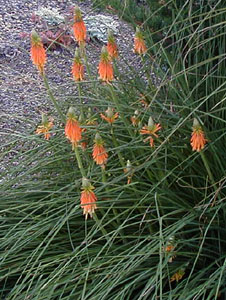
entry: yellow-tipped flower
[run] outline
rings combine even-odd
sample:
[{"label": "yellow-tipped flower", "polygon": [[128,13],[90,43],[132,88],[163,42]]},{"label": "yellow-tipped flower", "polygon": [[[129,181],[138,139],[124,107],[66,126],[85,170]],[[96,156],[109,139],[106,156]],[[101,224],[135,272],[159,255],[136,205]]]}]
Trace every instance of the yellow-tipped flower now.
[{"label": "yellow-tipped flower", "polygon": [[36,134],[44,134],[44,138],[47,140],[49,140],[50,136],[50,132],[49,132],[50,130],[53,126],[53,120],[49,121],[47,118],[47,117],[43,112],[42,114],[42,121],[41,125],[38,126],[36,130]]},{"label": "yellow-tipped flower", "polygon": [[36,31],[32,30],[31,35],[31,47],[30,52],[32,61],[35,66],[36,64],[36,66],[42,75],[43,75],[44,71],[44,66],[46,62],[46,52],[43,46],[43,44],[41,40],[41,38],[37,33]]},{"label": "yellow-tipped flower", "polygon": [[194,118],[193,125],[192,130],[193,128],[191,139],[190,141],[193,152],[194,151],[200,152],[204,147],[207,142],[207,139],[205,139],[205,136],[201,126],[196,118]]},{"label": "yellow-tipped flower", "polygon": [[92,219],[92,216],[94,212],[97,207],[96,204],[97,198],[94,192],[93,191],[94,187],[92,186],[87,178],[83,178],[82,181],[82,187],[83,191],[81,193],[81,197],[80,199],[81,203],[81,207],[83,210],[83,215],[84,213],[86,220],[89,214]]}]

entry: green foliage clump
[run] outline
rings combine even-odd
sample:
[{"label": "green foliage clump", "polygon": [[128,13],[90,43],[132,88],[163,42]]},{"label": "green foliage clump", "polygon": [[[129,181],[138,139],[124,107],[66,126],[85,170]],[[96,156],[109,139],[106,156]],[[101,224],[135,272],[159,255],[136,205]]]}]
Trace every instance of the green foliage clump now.
[{"label": "green foliage clump", "polygon": [[[75,83],[79,95],[58,103],[58,108],[65,113],[68,106],[74,105],[83,116],[80,120],[87,143],[86,151],[78,150],[86,174],[94,187],[98,202],[93,218],[84,219],[80,205],[80,199],[82,176],[70,144],[66,141],[61,123],[56,121],[54,135],[47,141],[33,133],[25,135],[16,132],[12,134],[12,142],[6,145],[4,155],[12,152],[14,164],[20,159],[20,163],[6,171],[1,180],[0,224],[1,228],[0,297],[8,300],[41,299],[138,300],[144,299],[207,300],[226,299],[226,228],[226,194],[225,185],[226,155],[224,150],[226,143],[225,121],[226,117],[225,102],[226,96],[225,69],[225,8],[222,8],[223,1],[214,2],[196,1],[196,7],[189,1],[184,1],[182,10],[177,1],[169,1],[174,8],[174,18],[166,30],[167,46],[164,39],[155,43],[149,29],[144,33],[148,47],[147,53],[139,61],[141,69],[130,67],[126,74],[118,71],[120,61],[113,66],[116,79],[112,84],[100,84],[90,71],[90,80]],[[97,132],[102,136],[109,156],[105,170],[96,164],[92,160],[93,140]],[[200,152],[192,151],[190,141],[194,117],[198,120],[208,142]],[[160,123],[161,127],[154,139],[155,146],[151,147],[140,132],[141,128],[147,124],[151,115],[155,124]],[[103,113],[110,106],[120,115],[111,126],[99,116]],[[133,116],[138,117],[137,128],[132,125],[131,120]],[[19,143],[24,145],[16,153],[13,148]],[[154,80],[150,73],[155,73]]]}]

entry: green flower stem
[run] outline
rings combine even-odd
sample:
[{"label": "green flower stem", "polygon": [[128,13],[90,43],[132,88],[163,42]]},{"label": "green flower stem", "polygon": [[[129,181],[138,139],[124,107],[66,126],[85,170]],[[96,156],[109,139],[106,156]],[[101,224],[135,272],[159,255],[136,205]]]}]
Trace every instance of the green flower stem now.
[{"label": "green flower stem", "polygon": [[[153,71],[153,67],[151,64],[151,67],[147,69],[145,68],[145,73],[147,77],[149,85],[153,84],[152,83],[152,80],[150,75]],[[140,55],[141,57],[142,62],[145,67],[145,63],[144,55]]]},{"label": "green flower stem", "polygon": [[82,161],[79,153],[78,147],[76,146],[74,150],[75,152],[76,159],[78,164],[79,169],[81,173],[82,177],[86,177],[85,171],[83,167]]},{"label": "green flower stem", "polygon": [[201,150],[200,154],[203,162],[206,169],[211,182],[211,183],[215,189],[216,191],[215,181],[211,171],[207,160],[205,155]]},{"label": "green flower stem", "polygon": [[91,73],[87,58],[86,51],[85,47],[83,50],[82,48],[82,55],[84,59],[85,64],[90,81],[91,79]]},{"label": "green flower stem", "polygon": [[[115,228],[119,228],[119,227],[121,224],[119,220],[118,219],[118,215],[119,217],[118,211],[114,208],[112,208],[113,212],[113,213],[115,217],[116,222],[113,222],[112,220],[112,224],[113,224]],[[102,170],[102,182],[105,183],[107,182],[106,177],[106,175],[105,168],[101,168]],[[122,228],[121,229],[119,232],[120,236],[121,235],[123,243],[126,243],[126,239],[124,237],[124,232]],[[105,187],[106,192],[108,193],[109,191],[108,187]],[[104,216],[104,212],[101,210],[100,210],[102,213]]]},{"label": "green flower stem", "polygon": [[[105,171],[105,167],[101,167],[102,175],[102,182],[105,183],[107,182],[106,177]],[[107,188],[106,189],[107,191]]]},{"label": "green flower stem", "polygon": [[[83,167],[82,162],[78,149],[78,147],[75,147],[75,155],[77,160],[78,166],[80,170],[82,177],[86,177],[84,168]],[[101,226],[101,225],[99,220],[96,214],[94,212],[93,217],[97,225],[100,229],[102,233],[105,237],[108,242],[109,238],[109,236],[108,238],[106,230]]]},{"label": "green flower stem", "polygon": [[82,99],[81,87],[81,83],[79,82],[77,83],[78,87],[78,92],[80,103],[80,109],[82,120],[84,120],[84,113]]},{"label": "green flower stem", "polygon": [[93,219],[94,219],[97,225],[108,242],[110,239],[108,235],[107,236],[107,231],[105,230],[100,222],[100,221],[97,216],[95,212],[93,215]]},{"label": "green flower stem", "polygon": [[117,108],[118,112],[120,112],[121,119],[123,120],[124,124],[127,129],[129,133],[132,138],[134,137],[134,135],[131,129],[130,128],[130,124],[126,118],[125,117],[122,111],[120,111],[120,106],[116,95],[113,87],[110,83],[109,86],[108,84],[109,88],[109,89],[113,100]]},{"label": "green flower stem", "polygon": [[[113,144],[114,144],[115,148],[118,148],[118,144],[114,134],[113,128],[111,125],[111,132]],[[123,168],[125,168],[125,164],[122,156],[120,152],[118,150],[117,153],[120,163]]]},{"label": "green flower stem", "polygon": [[62,122],[65,123],[66,119],[59,106],[50,88],[47,78],[45,74],[43,74],[43,79],[45,86],[47,90],[48,95],[57,111],[60,117]]}]

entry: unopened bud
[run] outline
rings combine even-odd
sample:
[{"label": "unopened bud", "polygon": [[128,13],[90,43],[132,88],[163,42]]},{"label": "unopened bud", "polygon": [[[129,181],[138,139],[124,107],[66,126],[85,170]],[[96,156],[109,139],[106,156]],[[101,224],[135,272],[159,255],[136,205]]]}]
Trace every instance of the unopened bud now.
[{"label": "unopened bud", "polygon": [[72,107],[71,106],[68,110],[67,115],[68,118],[72,118],[76,117],[75,109]]},{"label": "unopened bud", "polygon": [[102,140],[102,139],[99,133],[96,133],[95,138],[96,143],[97,142]]},{"label": "unopened bud", "polygon": [[84,188],[88,188],[90,185],[90,183],[88,179],[84,177],[82,179],[82,187]]},{"label": "unopened bud", "polygon": [[112,118],[114,114],[113,109],[110,107],[108,107],[107,111],[106,109],[106,114],[108,118]]},{"label": "unopened bud", "polygon": [[48,119],[45,113],[42,112],[42,124],[44,124],[48,123]]},{"label": "unopened bud", "polygon": [[154,122],[152,117],[150,115],[148,122],[148,127],[153,127],[154,126]]},{"label": "unopened bud", "polygon": [[197,119],[198,118],[194,118],[193,123],[194,128],[195,127],[200,126],[200,124]]}]

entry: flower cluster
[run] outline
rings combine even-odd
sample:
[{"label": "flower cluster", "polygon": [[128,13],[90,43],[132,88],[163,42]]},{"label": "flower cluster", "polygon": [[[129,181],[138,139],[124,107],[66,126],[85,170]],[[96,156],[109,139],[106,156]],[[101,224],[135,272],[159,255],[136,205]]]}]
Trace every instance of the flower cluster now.
[{"label": "flower cluster", "polygon": [[[81,204],[85,217],[92,216],[97,207],[96,204],[97,198],[93,191],[94,188],[86,177],[78,149],[80,146],[84,151],[89,145],[88,138],[83,136],[88,130],[86,126],[91,124],[96,126],[96,120],[83,120],[83,113],[79,112],[78,115],[74,107],[70,107],[66,116],[64,132],[66,137],[70,142],[75,153],[79,168],[83,177],[82,181]],[[80,9],[76,6],[74,12],[74,17],[73,30],[75,39],[80,47],[75,50],[74,60],[72,64],[71,71],[74,80],[80,88],[80,82],[84,80],[84,69],[83,58],[85,58],[86,27],[82,17]],[[107,45],[102,47],[98,68],[99,78],[106,83],[111,83],[114,78],[114,73],[113,64],[114,60],[118,58],[118,48],[113,33],[109,30]],[[150,115],[147,125],[142,126],[141,116],[140,111],[136,110],[130,118],[133,128],[134,134],[145,135],[144,142],[148,142],[152,149],[159,140],[159,132],[162,128],[161,123],[155,123]],[[38,69],[44,80],[47,80],[44,74],[44,67],[46,63],[46,53],[39,35],[34,31],[31,32],[31,58],[34,64]],[[99,129],[95,136],[90,155],[96,165],[100,166],[102,172],[104,172],[109,158],[109,154],[105,147],[105,143],[100,134]],[[201,126],[195,117],[192,129],[192,134],[190,142],[193,151],[201,152],[207,142]],[[109,106],[105,112],[100,113],[100,118],[110,124],[111,130],[111,135],[115,147],[117,142],[114,136],[113,126],[119,122],[119,111],[115,111],[113,107]],[[134,52],[143,55],[148,51],[142,32],[137,27],[134,40]],[[50,140],[50,131],[53,126],[53,121],[48,119],[43,113],[42,118],[42,123],[37,127],[36,134],[43,134],[46,140]],[[124,159],[119,155],[119,159],[127,179],[127,184],[131,183],[135,170],[129,159],[126,164]],[[166,252],[174,252],[175,245],[170,244],[163,250]],[[150,105],[142,98],[141,102],[145,105],[145,111]],[[182,275],[175,275],[171,280],[179,280]],[[109,88],[113,88],[110,84]],[[65,118],[63,114],[63,122]]]}]

